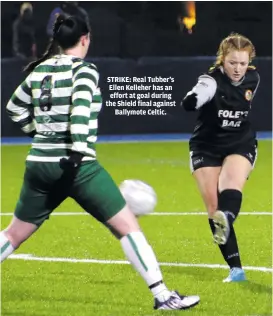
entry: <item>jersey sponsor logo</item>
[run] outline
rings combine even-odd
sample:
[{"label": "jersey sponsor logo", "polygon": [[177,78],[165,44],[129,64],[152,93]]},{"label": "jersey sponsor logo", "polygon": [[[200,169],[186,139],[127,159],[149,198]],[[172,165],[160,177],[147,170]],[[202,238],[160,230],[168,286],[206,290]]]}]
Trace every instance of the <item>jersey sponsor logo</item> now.
[{"label": "jersey sponsor logo", "polygon": [[238,128],[241,126],[242,120],[242,119],[247,117],[248,115],[248,111],[241,111],[223,110],[219,110],[218,113],[218,117],[221,118],[226,118],[222,120],[222,122],[221,126],[224,127],[234,127]]},{"label": "jersey sponsor logo", "polygon": [[239,119],[243,117],[247,117],[249,112],[247,111],[241,111],[225,110],[219,110],[218,113],[218,117],[237,119]]},{"label": "jersey sponsor logo", "polygon": [[249,101],[253,98],[252,97],[253,94],[251,90],[246,90],[245,94],[245,98],[248,102]]}]

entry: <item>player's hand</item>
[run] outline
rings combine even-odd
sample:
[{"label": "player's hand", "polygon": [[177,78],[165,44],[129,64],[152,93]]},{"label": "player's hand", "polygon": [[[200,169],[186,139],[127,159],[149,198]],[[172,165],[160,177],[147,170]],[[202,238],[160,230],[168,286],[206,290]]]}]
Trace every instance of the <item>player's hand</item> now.
[{"label": "player's hand", "polygon": [[187,112],[188,111],[192,111],[196,110],[197,102],[197,94],[195,93],[193,93],[189,95],[184,98],[181,104]]},{"label": "player's hand", "polygon": [[61,169],[65,170],[73,170],[77,169],[80,165],[83,157],[84,155],[78,152],[72,152],[69,158],[64,158],[60,159],[60,163],[59,164]]}]

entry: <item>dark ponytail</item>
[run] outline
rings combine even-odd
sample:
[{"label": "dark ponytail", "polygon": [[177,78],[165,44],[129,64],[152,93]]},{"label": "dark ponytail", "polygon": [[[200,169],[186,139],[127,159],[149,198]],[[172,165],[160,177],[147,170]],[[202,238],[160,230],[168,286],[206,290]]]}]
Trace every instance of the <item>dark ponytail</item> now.
[{"label": "dark ponytail", "polygon": [[59,50],[58,47],[57,43],[53,40],[55,39],[51,39],[51,40],[46,51],[45,52],[40,58],[34,61],[29,63],[23,70],[24,71],[28,72],[32,72],[35,68],[37,66],[41,63],[48,59],[52,56],[58,53]]},{"label": "dark ponytail", "polygon": [[46,51],[42,56],[42,57],[28,64],[24,69],[24,71],[31,72],[41,63],[60,52],[60,48],[64,50],[72,47],[76,45],[82,35],[87,35],[90,31],[89,24],[88,26],[87,22],[75,16],[59,15],[56,20],[53,27],[53,36]]}]

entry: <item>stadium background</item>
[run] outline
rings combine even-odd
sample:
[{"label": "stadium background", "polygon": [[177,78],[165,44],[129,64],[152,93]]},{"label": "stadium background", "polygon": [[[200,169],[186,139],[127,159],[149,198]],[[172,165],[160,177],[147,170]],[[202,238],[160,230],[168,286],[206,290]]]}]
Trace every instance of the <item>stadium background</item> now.
[{"label": "stadium background", "polygon": [[[158,2],[150,1],[137,2],[118,1],[108,2],[88,1],[79,3],[88,13],[92,30],[92,43],[87,58],[98,66],[100,73],[100,86],[102,90],[104,102],[109,99],[109,85],[105,79],[110,76],[120,77],[125,76],[174,77],[172,96],[178,106],[167,109],[168,116],[115,116],[113,109],[105,107],[100,116],[100,126],[99,133],[103,135],[115,134],[158,133],[190,133],[194,128],[195,114],[187,114],[179,106],[181,99],[196,81],[197,76],[206,71],[213,64],[220,41],[231,32],[239,32],[250,37],[255,45],[258,57],[254,63],[258,68],[261,75],[261,84],[253,104],[253,111],[252,115],[254,126],[258,131],[270,131],[272,124],[272,78],[270,70],[272,66],[272,56],[271,2],[249,2],[246,7],[246,2],[196,2],[194,14],[188,2]],[[26,61],[10,58],[12,54],[12,22],[18,15],[21,2],[2,2],[2,24],[1,33],[2,73],[5,80],[2,80],[2,101],[5,105],[13,90],[26,75],[21,71]],[[60,3],[39,1],[33,3],[33,13],[38,55],[43,53],[46,48],[49,39],[46,33],[46,26],[51,11]],[[21,132],[8,120],[2,105],[2,136],[22,136]],[[195,15],[196,22],[190,35],[182,23],[177,23],[185,17]]]},{"label": "stadium background", "polygon": [[[256,47],[258,57],[255,62],[261,76],[261,84],[253,104],[252,122],[259,133],[259,154],[256,168],[246,185],[241,215],[237,221],[236,226],[243,261],[249,281],[244,284],[225,285],[220,282],[229,272],[217,248],[213,245],[202,201],[189,170],[187,138],[194,126],[195,114],[189,114],[179,107],[168,109],[168,116],[124,117],[114,115],[112,109],[104,108],[100,116],[99,131],[98,158],[118,183],[127,178],[139,178],[151,184],[157,192],[158,202],[154,216],[140,218],[141,226],[156,252],[168,285],[186,293],[198,293],[201,297],[201,304],[188,315],[220,316],[272,315],[272,73],[272,2],[259,1],[247,2],[194,2],[195,11],[189,8],[189,2],[125,1],[87,1],[79,3],[88,13],[92,30],[93,42],[87,58],[98,65],[101,74],[100,85],[102,89],[104,102],[109,98],[109,86],[106,82],[107,76],[171,76],[175,78],[173,86],[173,99],[179,104],[183,96],[194,84],[198,75],[206,70],[212,64],[220,41],[232,31],[239,32],[250,37]],[[25,315],[29,316],[52,315],[148,316],[157,314],[152,311],[152,300],[143,282],[129,266],[125,265],[124,258],[118,243],[102,226],[83,214],[81,209],[69,199],[55,213],[48,222],[3,265],[1,277],[2,285],[2,315]],[[21,70],[27,61],[12,57],[12,23],[18,15],[22,2],[1,2],[1,126],[2,138],[1,157],[2,177],[1,221],[3,229],[9,223],[21,186],[24,169],[24,163],[30,141],[10,121],[5,112],[5,106],[12,92],[25,76]],[[46,26],[50,13],[60,2],[32,1],[38,54],[44,51],[47,43]],[[194,14],[197,19],[191,33],[177,21]]]}]

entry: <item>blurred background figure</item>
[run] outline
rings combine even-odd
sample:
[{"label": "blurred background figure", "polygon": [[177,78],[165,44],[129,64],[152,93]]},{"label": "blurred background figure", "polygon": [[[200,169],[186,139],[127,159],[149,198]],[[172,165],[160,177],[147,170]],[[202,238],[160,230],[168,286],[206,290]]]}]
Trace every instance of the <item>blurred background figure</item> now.
[{"label": "blurred background figure", "polygon": [[12,47],[14,56],[21,58],[27,58],[31,57],[36,58],[36,49],[35,32],[33,20],[33,6],[28,2],[26,2],[21,5],[20,10],[20,14],[18,18],[14,21],[13,26],[13,33],[12,40],[13,38]]},{"label": "blurred background figure", "polygon": [[57,6],[57,7],[53,9],[50,15],[47,25],[47,35],[51,38],[53,34],[53,26],[56,19],[60,14],[64,14],[77,16],[83,19],[89,24],[89,19],[86,10],[79,6],[79,3],[76,1],[66,1],[61,3]]}]

